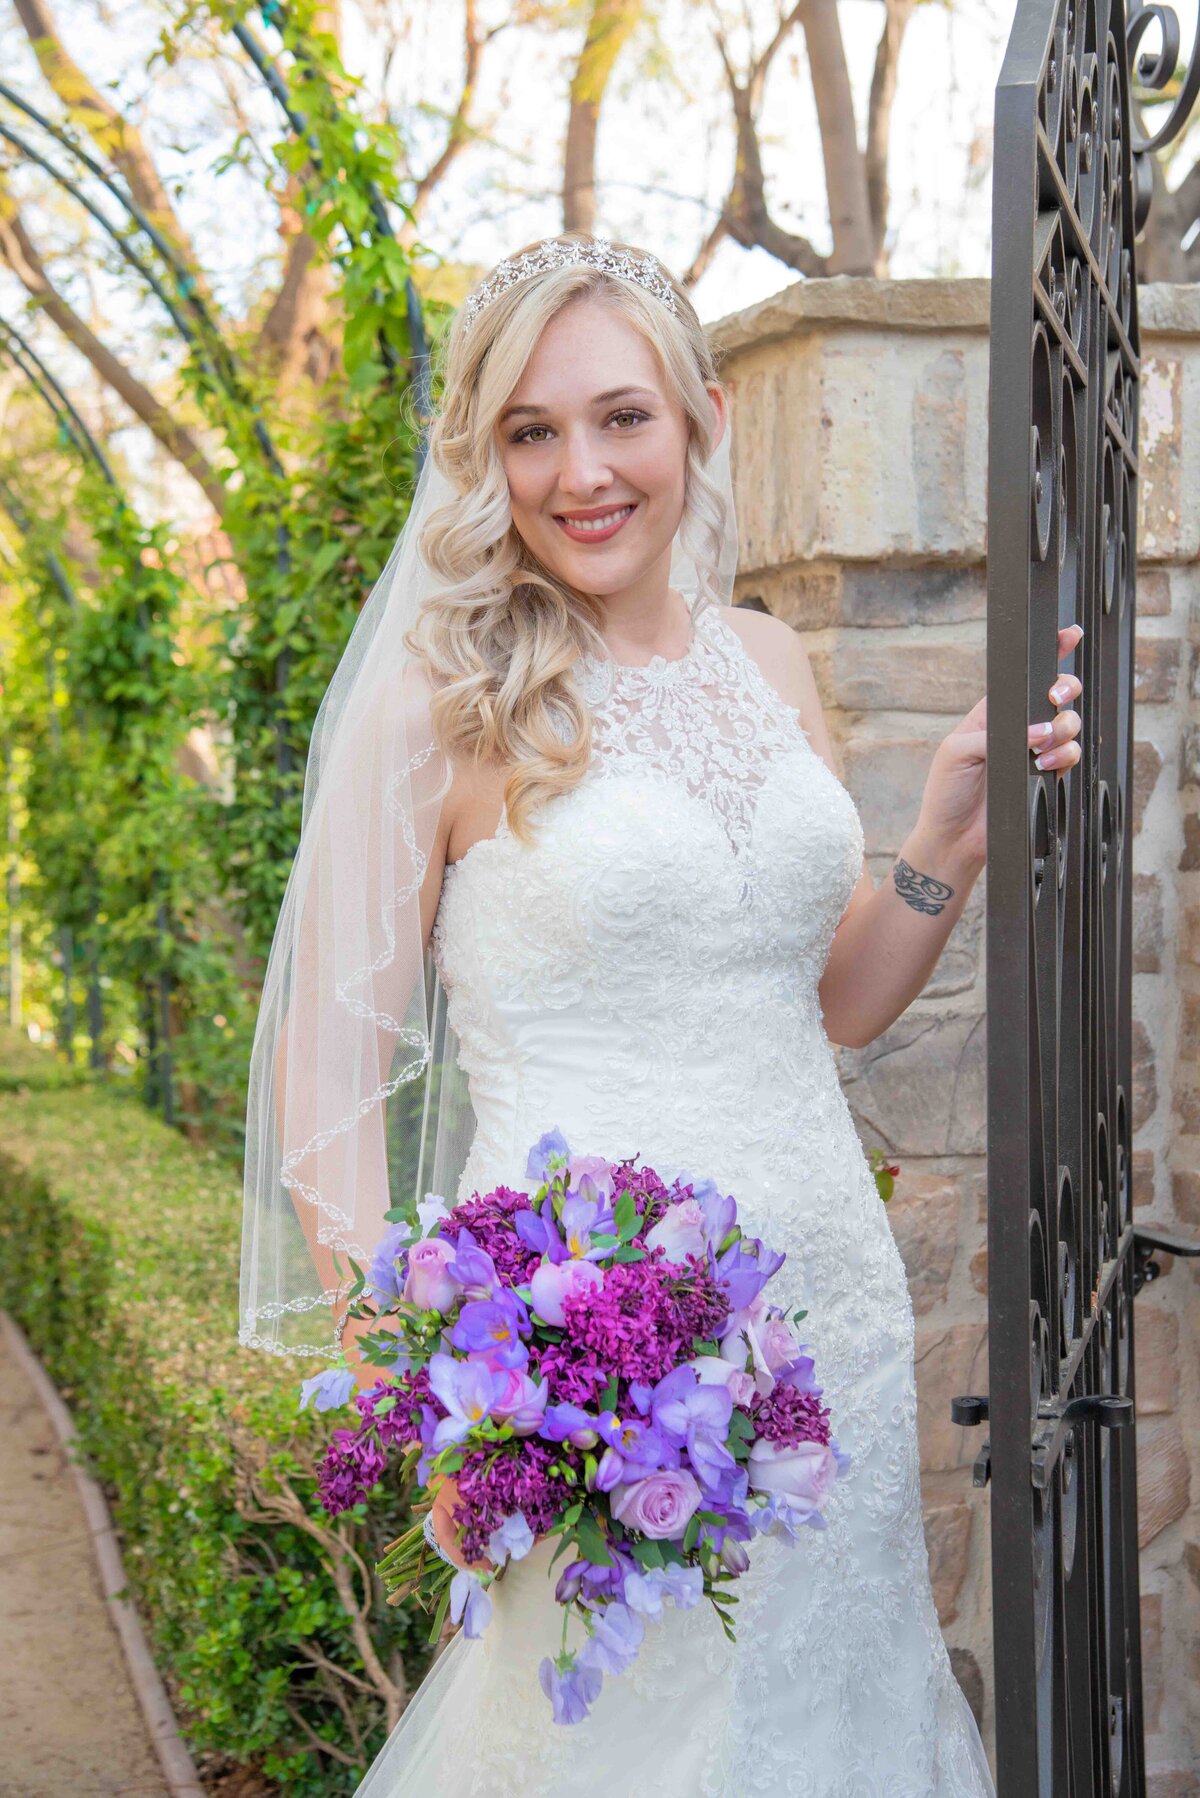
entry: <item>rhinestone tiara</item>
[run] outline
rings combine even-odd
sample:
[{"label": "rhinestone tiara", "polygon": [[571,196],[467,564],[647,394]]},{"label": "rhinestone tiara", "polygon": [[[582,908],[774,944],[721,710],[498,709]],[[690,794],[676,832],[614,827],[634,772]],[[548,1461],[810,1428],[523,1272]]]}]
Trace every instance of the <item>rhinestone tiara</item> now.
[{"label": "rhinestone tiara", "polygon": [[468,332],[477,318],[498,296],[532,276],[555,268],[584,265],[638,284],[653,295],[673,314],[678,314],[676,294],[665,271],[651,254],[636,255],[595,239],[566,241],[546,240],[515,259],[503,259],[484,281],[468,295],[463,305],[463,330]]}]

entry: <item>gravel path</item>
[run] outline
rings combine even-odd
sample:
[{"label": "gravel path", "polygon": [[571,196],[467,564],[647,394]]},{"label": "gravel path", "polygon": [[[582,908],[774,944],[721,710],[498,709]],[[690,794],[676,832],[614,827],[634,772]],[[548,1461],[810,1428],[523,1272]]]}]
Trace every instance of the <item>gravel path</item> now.
[{"label": "gravel path", "polygon": [[35,1392],[0,1332],[0,1773],[0,1793],[11,1798],[166,1798],[166,1787],[129,1682],[124,1658],[99,1588],[88,1532],[63,1452]]}]

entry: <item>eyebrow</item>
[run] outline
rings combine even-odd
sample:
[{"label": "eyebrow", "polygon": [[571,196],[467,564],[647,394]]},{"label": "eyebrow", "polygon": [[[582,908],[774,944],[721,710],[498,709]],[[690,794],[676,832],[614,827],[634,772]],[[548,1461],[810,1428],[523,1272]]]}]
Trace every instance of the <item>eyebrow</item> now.
[{"label": "eyebrow", "polygon": [[[642,395],[649,398],[658,398],[651,390],[636,386],[622,386],[593,396],[592,405],[599,405],[633,395]],[[531,404],[516,404],[506,408],[502,413],[498,422],[502,424],[517,414],[535,416],[545,415],[549,408]]]}]

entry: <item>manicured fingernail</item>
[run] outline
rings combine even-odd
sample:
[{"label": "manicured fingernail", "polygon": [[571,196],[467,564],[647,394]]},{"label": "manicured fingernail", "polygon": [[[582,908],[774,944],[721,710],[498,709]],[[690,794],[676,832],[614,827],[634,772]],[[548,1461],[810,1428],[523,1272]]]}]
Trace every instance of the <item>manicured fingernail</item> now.
[{"label": "manicured fingernail", "polygon": [[1049,691],[1050,698],[1056,702],[1060,702],[1069,696],[1070,690],[1070,683],[1064,680],[1055,683]]},{"label": "manicured fingernail", "polygon": [[1050,754],[1045,754],[1035,758],[1035,766],[1040,770],[1053,766]]},{"label": "manicured fingernail", "polygon": [[1031,741],[1042,741],[1053,733],[1053,724],[1046,722],[1030,725],[1029,732]]}]

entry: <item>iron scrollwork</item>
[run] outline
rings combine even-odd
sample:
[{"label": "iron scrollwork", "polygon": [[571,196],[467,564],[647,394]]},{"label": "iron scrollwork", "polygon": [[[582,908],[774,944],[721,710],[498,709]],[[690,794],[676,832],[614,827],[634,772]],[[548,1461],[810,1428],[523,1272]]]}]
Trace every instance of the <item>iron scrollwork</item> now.
[{"label": "iron scrollwork", "polygon": [[[989,1028],[988,1114],[989,1393],[953,1400],[955,1422],[990,1425],[973,1476],[991,1487],[997,1770],[1001,1798],[1142,1798],[1145,1792],[1137,1551],[1133,1296],[1156,1269],[1154,1249],[1193,1252],[1193,1246],[1133,1228],[1131,1131],[1131,820],[1140,350],[1134,238],[1149,209],[1151,154],[1184,125],[1200,84],[1200,55],[1195,56],[1164,121],[1147,135],[1131,106],[1129,64],[1156,25],[1160,48],[1137,61],[1139,80],[1159,92],[1175,78],[1181,36],[1171,8],[1109,0],[1020,0],[996,93],[989,440],[987,965]],[[1072,661],[1083,682],[1081,761],[1065,773],[1037,773],[1026,748],[1028,724],[1044,717],[1046,691],[1059,672],[1057,631],[1078,621],[1085,629]]]}]

